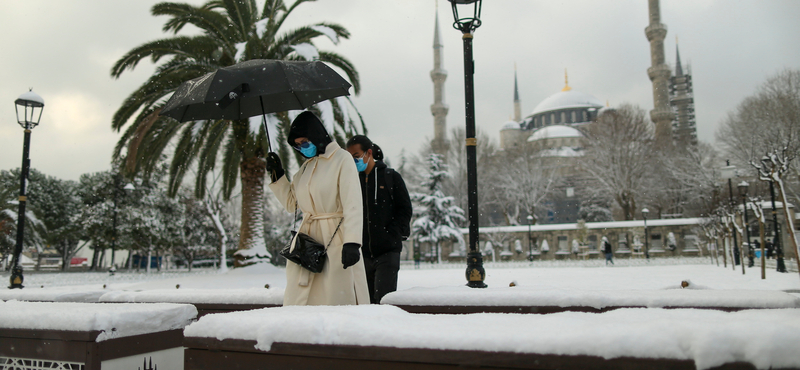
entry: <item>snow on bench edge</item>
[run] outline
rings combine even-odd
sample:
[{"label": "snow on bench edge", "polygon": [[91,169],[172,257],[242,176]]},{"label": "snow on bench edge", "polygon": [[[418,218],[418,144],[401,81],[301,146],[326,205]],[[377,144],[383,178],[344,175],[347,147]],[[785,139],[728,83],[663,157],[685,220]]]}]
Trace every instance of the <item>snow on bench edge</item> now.
[{"label": "snow on bench edge", "polygon": [[249,288],[251,289],[162,289],[139,291],[113,291],[105,293],[99,298],[99,302],[149,302],[209,304],[248,304],[281,305],[283,301],[283,289]]},{"label": "snow on bench edge", "polygon": [[91,331],[98,330],[103,332],[96,338],[98,342],[109,339],[152,333],[184,328],[197,317],[197,311],[194,306],[186,304],[155,303],[151,304],[110,304],[59,302],[26,302],[13,300],[0,303],[0,328],[7,329],[54,330],[65,331]]},{"label": "snow on bench edge", "polygon": [[682,289],[647,290],[590,290],[568,289],[549,289],[517,287],[482,289],[474,289],[467,287],[441,287],[433,288],[417,287],[387,294],[382,300],[381,304],[417,306],[511,306],[515,307],[544,306],[570,307],[574,306],[591,307],[598,309],[606,307],[628,307],[632,306],[651,307],[721,307],[744,308],[800,308],[800,299],[787,293],[775,291],[740,290]]}]

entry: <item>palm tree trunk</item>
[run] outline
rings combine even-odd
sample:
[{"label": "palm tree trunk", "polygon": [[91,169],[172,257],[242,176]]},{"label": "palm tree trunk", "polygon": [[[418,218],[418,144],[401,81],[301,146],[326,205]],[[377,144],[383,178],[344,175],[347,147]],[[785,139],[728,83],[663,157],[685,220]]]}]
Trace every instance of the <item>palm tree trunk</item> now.
[{"label": "palm tree trunk", "polygon": [[[262,247],[266,250],[264,235],[264,227],[263,223],[264,217],[263,192],[264,192],[265,162],[263,158],[256,157],[252,157],[242,161],[240,169],[242,188],[242,215],[238,251],[244,251]],[[246,261],[248,254],[242,255],[237,253],[235,260],[235,267],[240,267],[253,263]]]}]

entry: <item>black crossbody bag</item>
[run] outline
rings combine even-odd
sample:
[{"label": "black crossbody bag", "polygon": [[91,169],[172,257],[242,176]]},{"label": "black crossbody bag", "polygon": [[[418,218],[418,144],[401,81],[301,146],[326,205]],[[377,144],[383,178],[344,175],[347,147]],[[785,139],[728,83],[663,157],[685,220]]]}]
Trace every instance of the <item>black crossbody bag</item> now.
[{"label": "black crossbody bag", "polygon": [[[292,230],[290,241],[279,253],[283,257],[299,265],[313,273],[318,273],[322,272],[325,261],[327,258],[327,248],[332,242],[341,225],[343,218],[342,218],[327,245],[323,245],[312,238],[309,235]],[[294,249],[292,249],[292,242],[295,238],[296,240]],[[297,204],[296,202],[295,217],[295,221],[297,218]]]}]

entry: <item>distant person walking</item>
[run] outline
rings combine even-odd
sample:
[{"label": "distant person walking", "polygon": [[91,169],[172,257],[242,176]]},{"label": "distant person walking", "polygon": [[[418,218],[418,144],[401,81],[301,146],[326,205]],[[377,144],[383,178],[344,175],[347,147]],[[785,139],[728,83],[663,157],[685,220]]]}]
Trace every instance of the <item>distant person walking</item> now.
[{"label": "distant person walking", "polygon": [[412,214],[412,206],[407,188],[400,174],[387,166],[383,161],[379,160],[383,155],[366,136],[356,135],[347,142],[347,149],[355,160],[360,180],[363,202],[363,233],[361,249],[365,264],[371,303],[378,304],[385,295],[397,289],[397,279],[400,263],[400,254],[402,250],[402,242],[410,235],[410,221]]},{"label": "distant person walking", "polygon": [[360,248],[362,240],[362,198],[360,192],[358,172],[350,154],[333,141],[322,123],[313,113],[306,111],[296,117],[287,136],[287,142],[307,159],[289,183],[279,157],[276,153],[268,153],[266,168],[272,181],[269,187],[283,206],[290,212],[302,211],[304,217],[298,231],[306,234],[318,242],[327,245],[327,257],[322,272],[314,273],[291,261],[287,261],[286,272],[287,281],[282,305],[341,305],[370,304],[364,264],[360,257]]},{"label": "distant person walking", "polygon": [[603,236],[601,240],[605,257],[605,262],[607,266],[609,262],[613,265],[614,265],[612,247],[607,238],[607,237]]}]

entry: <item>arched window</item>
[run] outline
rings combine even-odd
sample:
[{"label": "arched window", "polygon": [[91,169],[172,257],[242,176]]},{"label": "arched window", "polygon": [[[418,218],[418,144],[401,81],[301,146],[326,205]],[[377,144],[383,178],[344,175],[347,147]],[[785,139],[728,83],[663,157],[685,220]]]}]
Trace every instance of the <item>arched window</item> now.
[{"label": "arched window", "polygon": [[555,114],[556,113],[551,113],[551,120],[553,124],[558,123],[557,118]]},{"label": "arched window", "polygon": [[566,112],[561,112],[560,115],[560,121],[561,123],[565,123],[567,122],[566,119]]},{"label": "arched window", "polygon": [[571,111],[571,118],[570,122],[573,123],[577,122],[576,117],[576,111]]},{"label": "arched window", "polygon": [[584,110],[582,113],[583,118],[583,122],[587,122],[588,120],[588,116],[587,111]]}]

